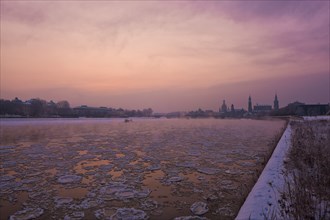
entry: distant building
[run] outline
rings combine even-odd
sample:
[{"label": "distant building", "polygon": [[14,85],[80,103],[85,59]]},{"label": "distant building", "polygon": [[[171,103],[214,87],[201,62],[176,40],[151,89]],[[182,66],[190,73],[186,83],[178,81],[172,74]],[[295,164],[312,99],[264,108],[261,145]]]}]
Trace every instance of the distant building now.
[{"label": "distant building", "polygon": [[330,109],[329,104],[303,104],[305,105],[301,105],[297,106],[296,111],[295,110],[296,115],[303,116],[313,116],[322,115],[326,115],[327,113]]},{"label": "distant building", "polygon": [[328,104],[307,104],[299,102],[293,102],[295,103],[291,103],[284,107],[279,109],[278,111],[274,112],[274,115],[293,115],[304,116],[308,116],[327,115],[330,110],[330,105]]},{"label": "distant building", "polygon": [[231,108],[231,112],[235,112],[234,105],[232,103]]},{"label": "distant building", "polygon": [[223,116],[231,118],[241,118],[245,116],[243,115],[247,113],[246,112],[244,109],[235,109],[233,104],[232,104],[230,109],[231,110],[226,113],[221,116]]},{"label": "distant building", "polygon": [[252,113],[252,103],[251,96],[249,96],[248,103],[248,112],[251,113]]},{"label": "distant building", "polygon": [[[278,111],[279,109],[279,103],[278,99],[277,94],[275,94],[274,103],[273,109],[271,105],[258,105],[258,104],[253,107],[253,110],[252,107],[252,101],[251,96],[249,96],[248,101],[248,112],[250,113],[260,113],[264,114],[265,113],[267,114],[273,110]],[[259,115],[261,114],[257,114]]]},{"label": "distant building", "polygon": [[223,100],[223,103],[221,107],[219,112],[226,113],[227,111],[227,106],[225,102],[225,100]]},{"label": "distant building", "polygon": [[277,94],[275,94],[274,105],[274,110],[277,111],[279,110],[279,102],[277,96]]},{"label": "distant building", "polygon": [[255,113],[268,112],[272,111],[272,106],[270,105],[258,105],[257,103],[256,107],[255,105],[253,110]]},{"label": "distant building", "polygon": [[109,115],[112,111],[112,109],[111,108],[97,107],[90,107],[86,105],[80,105],[82,106],[73,108],[73,111],[78,115],[81,117],[105,117]]},{"label": "distant building", "polygon": [[166,116],[168,118],[181,118],[186,116],[187,115],[186,112],[170,112],[172,113],[167,113]]}]

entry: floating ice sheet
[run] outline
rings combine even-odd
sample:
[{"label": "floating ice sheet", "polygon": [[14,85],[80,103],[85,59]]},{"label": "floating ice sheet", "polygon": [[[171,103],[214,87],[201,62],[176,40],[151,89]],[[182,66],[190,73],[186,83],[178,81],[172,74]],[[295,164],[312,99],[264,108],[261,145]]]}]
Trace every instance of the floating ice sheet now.
[{"label": "floating ice sheet", "polygon": [[132,208],[119,208],[111,217],[112,220],[146,220],[150,218],[148,216],[144,211]]},{"label": "floating ice sheet", "polygon": [[151,191],[149,189],[137,190],[132,187],[119,182],[113,182],[105,186],[100,189],[100,197],[106,200],[115,200],[113,199],[123,200],[137,198],[147,198]]},{"label": "floating ice sheet", "polygon": [[148,199],[144,201],[140,204],[140,208],[144,210],[153,210],[158,208],[158,206],[159,206],[157,201],[150,199]]},{"label": "floating ice sheet", "polygon": [[194,203],[193,203],[190,208],[191,211],[196,215],[202,215],[208,212],[209,210],[209,208],[208,208],[206,203],[204,202],[199,201]]},{"label": "floating ice sheet", "polygon": [[80,182],[82,178],[81,176],[73,175],[65,175],[60,177],[59,177],[57,181],[60,183],[65,184],[71,183],[75,183]]},{"label": "floating ice sheet", "polygon": [[15,146],[0,146],[0,155],[2,156],[7,155],[11,153],[14,153],[15,151]]},{"label": "floating ice sheet", "polygon": [[79,220],[84,219],[85,215],[84,212],[80,211],[76,211],[78,212],[73,212],[72,214],[68,215],[67,214],[64,218],[64,220]]},{"label": "floating ice sheet", "polygon": [[205,217],[195,216],[182,216],[180,217],[175,217],[174,220],[209,220],[209,219]]},{"label": "floating ice sheet", "polygon": [[197,170],[198,172],[210,175],[214,175],[220,172],[220,170],[215,168],[203,167],[202,168],[198,168]]},{"label": "floating ice sheet", "polygon": [[71,203],[72,201],[73,203],[73,198],[69,197],[55,197],[54,200],[56,209],[57,208],[64,206],[62,205],[67,205]]},{"label": "floating ice sheet", "polygon": [[37,218],[41,216],[44,212],[44,210],[40,208],[27,208],[23,210],[17,212],[8,219],[13,220],[28,220]]},{"label": "floating ice sheet", "polygon": [[185,162],[180,162],[176,163],[176,166],[180,167],[191,168],[195,168],[199,166],[199,165],[200,164],[195,161],[183,161]]},{"label": "floating ice sheet", "polygon": [[180,176],[173,176],[169,178],[162,182],[166,185],[172,185],[170,184],[181,182],[184,178]]}]

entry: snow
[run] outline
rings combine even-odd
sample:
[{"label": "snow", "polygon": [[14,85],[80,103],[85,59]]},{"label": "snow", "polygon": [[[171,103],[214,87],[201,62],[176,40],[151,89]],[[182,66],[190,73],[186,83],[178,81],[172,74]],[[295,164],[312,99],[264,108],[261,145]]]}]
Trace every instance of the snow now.
[{"label": "snow", "polygon": [[[284,132],[271,157],[259,178],[257,182],[249,194],[246,200],[240,210],[235,220],[244,220],[249,219],[254,220],[261,219],[270,218],[277,215],[278,216],[280,208],[278,206],[279,190],[283,189],[284,179],[282,172],[284,168],[284,162],[290,146],[291,144],[291,128],[290,123]],[[330,120],[330,116],[310,116],[306,117],[303,117],[304,121],[323,120]]]},{"label": "snow", "polygon": [[259,178],[257,182],[254,186],[240,210],[235,220],[244,220],[249,219],[253,220],[260,219],[264,219],[271,216],[276,213],[279,209],[277,200],[279,199],[279,192],[276,190],[282,188],[284,183],[284,178],[282,174],[282,171],[284,167],[284,161],[288,151],[290,144],[291,138],[291,134],[292,130],[290,125],[288,125],[276,147],[271,157]]},{"label": "snow", "polygon": [[307,116],[303,117],[305,121],[320,120],[330,120],[330,116],[325,115],[323,116]]}]

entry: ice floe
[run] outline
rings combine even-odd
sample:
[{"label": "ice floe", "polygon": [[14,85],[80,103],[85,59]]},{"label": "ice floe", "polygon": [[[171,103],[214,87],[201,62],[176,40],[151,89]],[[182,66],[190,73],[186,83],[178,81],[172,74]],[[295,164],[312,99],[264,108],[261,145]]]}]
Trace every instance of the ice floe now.
[{"label": "ice floe", "polygon": [[196,215],[202,215],[208,212],[209,210],[209,209],[206,203],[204,202],[199,201],[194,203],[193,203],[190,208],[191,211]]},{"label": "ice floe", "polygon": [[159,205],[157,201],[150,199],[148,199],[146,200],[142,202],[141,201],[140,207],[141,209],[146,210],[152,210],[157,209]]},{"label": "ice floe", "polygon": [[98,198],[94,199],[88,198],[86,199],[84,199],[80,204],[79,206],[75,205],[71,208],[80,209],[88,209],[92,208],[97,207],[103,204],[105,202],[102,199]]},{"label": "ice floe", "polygon": [[7,175],[1,175],[0,178],[0,183],[8,181],[15,179],[15,177]]},{"label": "ice floe", "polygon": [[244,174],[244,172],[240,170],[232,169],[229,169],[225,170],[226,175],[227,174],[234,175],[240,175]]},{"label": "ice floe", "polygon": [[17,162],[15,161],[5,161],[2,163],[2,167],[5,168],[9,168],[17,166]]},{"label": "ice floe", "polygon": [[41,216],[44,212],[44,210],[40,208],[27,208],[23,210],[17,212],[8,219],[13,220],[28,220],[37,218]]},{"label": "ice floe", "polygon": [[94,214],[97,219],[111,219],[111,216],[115,213],[115,209],[113,208],[101,208],[103,209],[99,209],[95,211],[94,210]]},{"label": "ice floe", "polygon": [[75,183],[80,182],[82,178],[81,176],[73,175],[65,175],[60,177],[59,177],[57,181],[60,183],[64,184],[71,183]]},{"label": "ice floe", "polygon": [[215,168],[203,167],[202,168],[198,168],[197,170],[198,172],[210,175],[214,175],[220,172],[220,170]]},{"label": "ice floe", "polygon": [[56,209],[57,208],[62,207],[64,205],[70,204],[73,200],[73,198],[67,197],[55,197],[54,200]]},{"label": "ice floe", "polygon": [[209,220],[209,219],[205,217],[195,216],[182,216],[180,217],[175,217],[174,220]]},{"label": "ice floe", "polygon": [[172,177],[164,178],[160,181],[165,185],[169,185],[173,184],[178,183],[184,180],[184,178],[180,176],[170,176]]},{"label": "ice floe", "polygon": [[185,162],[180,162],[176,163],[176,166],[180,167],[191,168],[195,168],[199,166],[199,165],[200,164],[195,161],[183,161]]},{"label": "ice floe", "polygon": [[84,219],[85,215],[85,213],[81,211],[76,211],[78,212],[73,212],[72,214],[68,215],[67,214],[64,218],[64,220],[79,220]]},{"label": "ice floe", "polygon": [[147,198],[151,191],[149,189],[137,190],[134,188],[119,182],[112,182],[105,186],[100,189],[100,193],[101,197],[102,198],[106,200],[115,200],[113,199],[123,200],[137,198]]},{"label": "ice floe", "polygon": [[161,169],[161,165],[159,164],[155,164],[153,165],[149,165],[151,166],[147,167],[147,170],[151,171],[160,170]]},{"label": "ice floe", "polygon": [[148,215],[142,210],[140,210],[132,208],[120,208],[111,216],[111,220],[145,220],[149,219]]},{"label": "ice floe", "polygon": [[218,208],[214,213],[216,215],[218,215],[230,217],[234,217],[235,214],[231,208],[227,205],[228,206]]},{"label": "ice floe", "polygon": [[16,152],[15,151],[15,146],[0,146],[0,154],[1,156],[6,155],[12,153]]}]

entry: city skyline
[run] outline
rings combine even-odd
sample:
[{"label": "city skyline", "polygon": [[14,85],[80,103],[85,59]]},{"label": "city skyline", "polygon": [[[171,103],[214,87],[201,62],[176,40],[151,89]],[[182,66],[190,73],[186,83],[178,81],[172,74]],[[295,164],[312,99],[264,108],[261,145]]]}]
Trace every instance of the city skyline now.
[{"label": "city skyline", "polygon": [[[258,102],[258,100],[254,101],[250,94],[247,100],[246,106],[236,108],[235,103],[230,103],[230,100],[227,104],[225,98],[219,105],[218,110],[197,108],[199,109],[196,110],[200,111],[215,112],[219,111],[220,113],[234,111],[244,112],[248,112],[261,111],[257,109],[264,109],[264,107],[266,111],[277,111],[282,108],[284,109],[292,104],[295,105],[299,104],[304,105],[320,106],[322,103],[306,103],[297,101],[281,106],[278,97],[277,93],[275,93],[273,103],[268,102],[262,103]],[[116,109],[116,107],[110,106],[92,106],[84,104],[81,104],[73,106],[66,100],[46,100],[39,97],[32,98],[23,100],[18,97],[13,98],[12,100],[8,99],[1,99],[2,102],[8,104],[8,102],[16,103],[24,105],[30,105],[36,101],[42,103],[44,103],[44,107],[49,106],[60,106],[62,109],[64,104],[65,106],[64,108],[69,108],[73,109],[78,108],[103,109]],[[190,110],[181,111],[175,110],[171,112],[153,112],[155,113],[159,113],[163,114],[179,112],[183,113],[192,112],[197,109],[188,109]],[[117,107],[118,110],[132,111],[137,110],[143,110],[150,109],[153,111],[151,107],[144,107],[141,109],[127,109],[121,107]],[[7,109],[8,107],[2,106]]]},{"label": "city skyline", "polygon": [[85,105],[132,109],[152,108],[157,112],[186,111],[200,108],[217,110],[224,99],[237,108],[247,109],[247,99],[250,94],[255,104],[272,104],[275,92],[279,96],[280,108],[294,101],[309,103],[329,103],[329,2],[324,1],[282,2],[169,2],[79,2],[1,1],[1,98],[6,99],[20,98],[24,100],[37,97],[48,100],[68,100],[72,106]]}]

